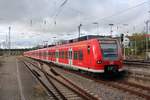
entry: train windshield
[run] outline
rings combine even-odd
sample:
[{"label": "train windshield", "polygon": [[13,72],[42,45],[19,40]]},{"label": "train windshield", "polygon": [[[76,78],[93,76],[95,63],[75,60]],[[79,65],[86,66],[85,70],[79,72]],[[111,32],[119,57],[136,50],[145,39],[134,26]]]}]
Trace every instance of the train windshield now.
[{"label": "train windshield", "polygon": [[114,39],[114,41],[101,41],[100,44],[103,57],[103,59],[104,59],[107,60],[105,59],[113,60],[117,59],[118,55],[117,43]]}]

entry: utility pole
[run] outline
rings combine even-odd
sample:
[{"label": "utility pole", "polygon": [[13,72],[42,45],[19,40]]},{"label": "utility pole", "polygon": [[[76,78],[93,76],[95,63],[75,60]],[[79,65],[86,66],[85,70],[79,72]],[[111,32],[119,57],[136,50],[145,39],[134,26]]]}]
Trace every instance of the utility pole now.
[{"label": "utility pole", "polygon": [[136,47],[137,49],[136,44],[137,44],[135,39],[135,43],[134,47],[135,51],[134,50],[135,54],[136,57],[136,52],[137,51]]},{"label": "utility pole", "polygon": [[11,36],[10,35],[11,27],[9,25],[9,43],[8,41],[9,47],[9,57],[11,54]]},{"label": "utility pole", "polygon": [[79,35],[78,33],[78,38],[80,38],[80,32],[82,24],[81,23],[78,27],[78,29]]},{"label": "utility pole", "polygon": [[150,20],[148,20],[145,22],[146,26],[146,36],[145,34],[146,38],[145,36],[146,40],[146,48],[145,57],[147,61],[148,58],[147,54],[148,52],[148,39],[149,27],[149,22]]},{"label": "utility pole", "polygon": [[6,38],[5,49],[8,49],[8,36],[7,38],[8,33],[6,31]]},{"label": "utility pole", "polygon": [[[134,46],[134,53],[136,57],[137,51],[137,44],[138,40],[137,42],[135,37],[134,41],[135,39]],[[135,26],[133,26],[133,32],[136,33],[135,30]]]},{"label": "utility pole", "polygon": [[115,24],[109,24],[110,28],[111,38],[112,36],[112,31],[113,33],[112,26]]},{"label": "utility pole", "polygon": [[[126,47],[124,45],[123,49],[124,47],[124,59],[126,59]],[[123,38],[124,43],[125,41],[124,42],[125,37],[125,32],[123,36],[124,36]],[[123,26],[128,26],[128,24],[123,24]],[[128,34],[128,31],[127,32]]]},{"label": "utility pole", "polygon": [[97,25],[97,35],[99,35],[99,23],[95,22],[93,24]]}]

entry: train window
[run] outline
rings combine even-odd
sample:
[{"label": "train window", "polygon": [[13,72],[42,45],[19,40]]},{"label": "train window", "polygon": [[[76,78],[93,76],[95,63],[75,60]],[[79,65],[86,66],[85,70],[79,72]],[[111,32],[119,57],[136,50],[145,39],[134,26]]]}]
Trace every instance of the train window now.
[{"label": "train window", "polygon": [[48,56],[48,51],[46,51],[46,56]]},{"label": "train window", "polygon": [[47,51],[43,52],[43,56],[47,56],[47,52],[45,52]]},{"label": "train window", "polygon": [[52,52],[50,52],[50,56],[52,57]]},{"label": "train window", "polygon": [[52,56],[54,59],[54,52],[52,52]]},{"label": "train window", "polygon": [[52,52],[52,57],[53,59],[54,52]]},{"label": "train window", "polygon": [[41,52],[41,56],[43,56],[43,52]]},{"label": "train window", "polygon": [[57,52],[55,52],[55,58],[57,58]]},{"label": "train window", "polygon": [[52,57],[51,56],[51,52],[48,52],[48,56]]},{"label": "train window", "polygon": [[60,53],[60,58],[62,58],[62,50]]},{"label": "train window", "polygon": [[77,60],[78,58],[78,52],[76,51],[74,51],[74,60]]},{"label": "train window", "polygon": [[54,52],[53,56],[55,59],[56,52]]},{"label": "train window", "polygon": [[59,53],[59,58],[62,58],[61,51]]},{"label": "train window", "polygon": [[79,52],[79,60],[83,60],[83,51],[81,49]]},{"label": "train window", "polygon": [[62,58],[64,58],[64,51],[62,51]]},{"label": "train window", "polygon": [[53,51],[53,59],[55,55]]},{"label": "train window", "polygon": [[48,51],[46,51],[46,56],[48,56]]},{"label": "train window", "polygon": [[59,58],[59,54],[58,50],[55,54],[55,57],[58,58]]},{"label": "train window", "polygon": [[40,51],[39,56],[42,56],[42,53]]},{"label": "train window", "polygon": [[44,56],[44,52],[42,52],[42,56]]},{"label": "train window", "polygon": [[50,57],[52,57],[52,52],[50,52]]},{"label": "train window", "polygon": [[63,53],[61,51],[61,58],[63,58]]},{"label": "train window", "polygon": [[90,46],[87,47],[88,54],[90,54]]},{"label": "train window", "polygon": [[101,41],[101,45],[100,43],[102,54],[104,59],[117,59],[118,54],[118,50],[117,47],[118,49],[116,41]]},{"label": "train window", "polygon": [[61,53],[61,59],[62,57],[62,51]]},{"label": "train window", "polygon": [[43,56],[45,56],[45,52],[43,52]]},{"label": "train window", "polygon": [[68,59],[68,52],[66,50],[65,54],[65,58]]},{"label": "train window", "polygon": [[52,52],[50,52],[50,56],[52,57]]},{"label": "train window", "polygon": [[62,57],[62,51],[61,53],[61,59]]}]

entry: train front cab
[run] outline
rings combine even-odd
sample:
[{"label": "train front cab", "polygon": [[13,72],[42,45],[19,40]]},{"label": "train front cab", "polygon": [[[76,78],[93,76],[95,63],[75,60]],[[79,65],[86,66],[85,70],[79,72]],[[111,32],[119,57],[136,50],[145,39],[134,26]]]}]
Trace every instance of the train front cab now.
[{"label": "train front cab", "polygon": [[118,41],[114,39],[110,39],[112,40],[99,40],[98,43],[99,45],[98,49],[100,50],[100,54],[99,52],[97,63],[96,66],[100,68],[102,71],[103,72],[108,74],[109,73],[117,73],[123,70],[122,65],[122,56],[121,49],[120,45]]}]

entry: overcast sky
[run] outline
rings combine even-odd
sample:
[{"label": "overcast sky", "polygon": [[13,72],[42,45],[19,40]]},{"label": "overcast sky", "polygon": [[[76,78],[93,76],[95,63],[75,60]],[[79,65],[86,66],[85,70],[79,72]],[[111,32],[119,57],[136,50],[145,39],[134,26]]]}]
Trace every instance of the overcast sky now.
[{"label": "overcast sky", "polygon": [[[8,27],[11,26],[11,40],[13,48],[29,47],[44,43],[42,41],[47,41],[50,43],[58,40],[74,38],[78,37],[78,25],[82,23],[81,30],[82,35],[94,34],[105,35],[110,35],[110,28],[109,24],[113,24],[113,35],[119,35],[122,33],[129,32],[129,34],[136,32],[140,32],[144,31],[144,26],[145,26],[144,22],[150,18],[148,11],[150,11],[150,0],[0,0],[0,39],[1,47],[3,47],[6,42],[6,38],[8,35]],[[96,22],[98,24],[92,24]]]}]

